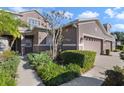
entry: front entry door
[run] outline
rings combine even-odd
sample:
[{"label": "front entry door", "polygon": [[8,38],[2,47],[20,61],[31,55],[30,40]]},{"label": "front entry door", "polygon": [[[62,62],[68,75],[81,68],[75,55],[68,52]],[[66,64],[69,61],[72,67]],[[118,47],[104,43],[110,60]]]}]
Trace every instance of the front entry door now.
[{"label": "front entry door", "polygon": [[31,38],[26,38],[25,41],[25,54],[30,53],[33,51],[33,39]]}]

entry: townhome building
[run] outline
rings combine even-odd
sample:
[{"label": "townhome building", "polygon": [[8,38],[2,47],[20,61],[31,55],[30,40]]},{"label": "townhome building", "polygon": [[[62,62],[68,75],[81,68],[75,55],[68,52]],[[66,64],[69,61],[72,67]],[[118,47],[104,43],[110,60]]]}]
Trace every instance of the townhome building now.
[{"label": "townhome building", "polygon": [[[97,54],[102,54],[104,53],[106,49],[112,50],[115,49],[115,37],[110,34],[110,30],[111,26],[110,24],[101,24],[101,23],[98,19],[94,18],[90,19],[80,19],[70,22],[67,24],[63,26],[63,29],[62,34],[64,38],[63,40],[62,49],[65,50],[88,50],[97,52]],[[52,43],[52,36],[49,35],[50,25],[48,21],[37,11],[35,10],[31,10],[33,11],[29,11],[21,12],[15,15],[20,19],[26,23],[31,27],[29,28],[20,27],[19,30],[22,33],[21,38],[17,39],[14,44],[12,49],[21,53],[22,54],[26,54],[32,52],[39,52],[47,50],[49,50]],[[12,36],[7,39],[11,40]],[[6,34],[5,36],[7,37]]]}]

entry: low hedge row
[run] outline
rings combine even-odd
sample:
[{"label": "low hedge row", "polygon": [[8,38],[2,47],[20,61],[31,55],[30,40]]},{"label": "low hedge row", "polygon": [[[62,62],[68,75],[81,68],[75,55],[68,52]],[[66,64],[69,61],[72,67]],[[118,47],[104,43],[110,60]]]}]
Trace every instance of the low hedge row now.
[{"label": "low hedge row", "polygon": [[[80,74],[80,66],[79,66],[75,64],[69,64],[68,66],[64,66],[54,63],[46,53],[34,54],[35,53],[31,54],[28,54],[28,59],[30,64],[33,65],[34,69],[36,70],[38,74],[42,79],[44,84],[46,85],[53,86],[62,84],[75,78],[76,76],[77,78]],[[42,57],[41,57],[40,57],[40,61],[38,57],[35,56],[41,56],[42,56]],[[44,61],[44,59],[45,58],[47,58],[46,60],[48,61]],[[43,57],[44,56],[44,57],[43,59]]]},{"label": "low hedge row", "polygon": [[114,52],[120,52],[120,49],[116,49],[114,50],[112,51]]},{"label": "low hedge row", "polygon": [[13,51],[7,50],[7,51],[2,52],[4,53],[0,53],[0,61],[4,61],[8,59],[9,58],[14,57],[12,56],[17,55],[17,53]]},{"label": "low hedge row", "polygon": [[64,64],[68,64],[72,63],[77,64],[82,68],[84,69],[82,70],[87,70],[91,68],[91,66],[92,68],[95,61],[96,52],[88,51],[73,50],[67,50],[63,51],[60,55],[61,59],[62,57],[63,63]]},{"label": "low hedge row", "polygon": [[123,50],[124,50],[124,45],[120,45],[116,46],[116,49]]},{"label": "low hedge row", "polygon": [[14,54],[12,56],[11,54],[11,58],[10,56],[8,59],[6,55],[6,60],[0,62],[0,86],[12,86],[16,85],[16,80],[15,79],[16,75],[16,71],[20,60],[18,56]]}]

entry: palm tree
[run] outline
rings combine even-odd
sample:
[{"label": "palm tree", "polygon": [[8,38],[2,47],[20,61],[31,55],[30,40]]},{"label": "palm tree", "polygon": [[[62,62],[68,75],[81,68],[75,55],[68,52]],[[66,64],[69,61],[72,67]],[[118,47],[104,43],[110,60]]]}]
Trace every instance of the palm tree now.
[{"label": "palm tree", "polygon": [[11,49],[16,39],[21,37],[21,34],[18,29],[20,27],[27,27],[27,25],[18,18],[15,17],[14,14],[13,14],[9,12],[3,11],[5,10],[0,10],[0,36],[3,35],[9,35],[13,36],[13,39],[10,45],[10,49]]}]

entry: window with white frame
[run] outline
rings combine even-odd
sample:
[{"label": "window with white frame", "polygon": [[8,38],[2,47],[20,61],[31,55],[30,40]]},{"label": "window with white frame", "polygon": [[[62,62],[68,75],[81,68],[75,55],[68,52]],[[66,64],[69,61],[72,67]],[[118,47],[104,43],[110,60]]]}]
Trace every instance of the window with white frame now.
[{"label": "window with white frame", "polygon": [[29,25],[35,27],[33,26],[39,27],[41,23],[40,24],[40,20],[37,20],[39,19],[29,17],[28,20]]}]

